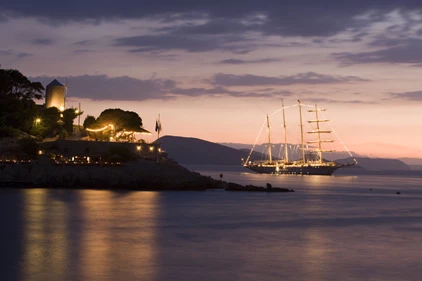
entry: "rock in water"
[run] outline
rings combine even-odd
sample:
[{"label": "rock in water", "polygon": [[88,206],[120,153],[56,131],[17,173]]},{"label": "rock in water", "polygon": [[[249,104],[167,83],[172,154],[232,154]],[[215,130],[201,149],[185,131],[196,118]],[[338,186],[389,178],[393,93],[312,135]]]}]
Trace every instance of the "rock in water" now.
[{"label": "rock in water", "polygon": [[294,192],[294,190],[285,188],[273,187],[269,184],[268,183],[266,187],[262,187],[251,185],[242,186],[242,185],[230,182],[229,182],[225,190],[228,191],[241,191],[260,192]]}]

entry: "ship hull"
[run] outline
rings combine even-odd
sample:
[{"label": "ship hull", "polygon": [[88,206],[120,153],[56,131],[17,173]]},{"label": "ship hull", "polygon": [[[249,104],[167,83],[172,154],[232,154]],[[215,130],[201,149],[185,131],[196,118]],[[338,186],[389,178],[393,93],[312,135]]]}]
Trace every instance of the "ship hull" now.
[{"label": "ship hull", "polygon": [[277,166],[272,166],[246,165],[245,167],[249,169],[258,173],[265,174],[284,174],[307,175],[328,175],[326,176],[332,175],[335,170],[344,166],[339,165],[337,166],[312,166],[308,165],[300,166],[280,166],[277,170]]}]

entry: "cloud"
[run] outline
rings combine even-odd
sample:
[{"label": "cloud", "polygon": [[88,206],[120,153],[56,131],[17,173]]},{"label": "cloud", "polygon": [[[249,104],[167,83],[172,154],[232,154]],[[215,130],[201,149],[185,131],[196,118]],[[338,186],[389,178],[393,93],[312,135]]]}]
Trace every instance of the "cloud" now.
[{"label": "cloud", "polygon": [[377,103],[373,101],[357,100],[338,100],[323,98],[313,98],[312,97],[305,99],[309,102],[316,103],[325,103],[344,104],[377,104]]},{"label": "cloud", "polygon": [[262,25],[262,21],[261,23],[254,22],[252,19],[241,21],[234,19],[227,19],[223,18],[211,19],[207,18],[207,20],[205,23],[195,24],[185,24],[173,26],[169,26],[161,28],[155,30],[155,32],[162,32],[181,35],[225,35],[229,34],[233,35],[246,32],[245,31],[253,32],[251,31],[259,31]]},{"label": "cloud", "polygon": [[166,90],[174,88],[176,84],[173,80],[165,79],[152,79],[144,80],[132,78],[127,76],[115,77],[109,77],[105,75],[84,75],[80,76],[58,77],[52,77],[42,76],[29,78],[33,81],[39,81],[45,86],[54,79],[65,82],[67,79],[68,89],[68,96],[73,97],[86,98],[96,100],[124,100],[137,101],[151,99],[164,98]]},{"label": "cloud", "polygon": [[24,52],[17,52],[13,50],[9,49],[10,50],[0,50],[0,56],[16,57],[14,58],[18,59],[22,59],[27,57],[32,56],[32,54]]},{"label": "cloud", "polygon": [[190,28],[191,34],[220,34],[225,33],[224,29],[233,32],[243,33],[249,30],[258,31],[266,35],[300,36],[307,37],[323,37],[332,36],[346,30],[356,30],[382,19],[384,15],[394,10],[418,12],[422,11],[422,2],[417,0],[407,0],[403,1],[391,0],[358,0],[345,2],[336,0],[288,0],[284,1],[268,0],[237,0],[223,1],[205,0],[201,1],[187,0],[179,0],[137,1],[133,0],[107,1],[98,5],[98,1],[90,0],[74,0],[71,5],[62,6],[53,1],[40,1],[34,6],[32,0],[22,0],[20,1],[3,1],[0,5],[0,14],[6,14],[15,17],[33,17],[63,23],[67,21],[88,21],[95,23],[120,19],[158,19],[164,22],[176,22],[190,20],[197,20],[205,17],[211,22],[207,25],[185,28],[186,33]]},{"label": "cloud", "polygon": [[224,94],[226,95],[235,96],[240,96],[244,94],[241,92],[234,91],[230,91],[222,87],[216,87],[214,88],[208,88],[210,89],[202,88],[178,88],[171,90],[172,94],[179,95],[190,96],[213,95],[211,96]]},{"label": "cloud", "polygon": [[21,53],[19,53],[15,56],[19,59],[21,59],[32,56],[32,54],[23,52]]},{"label": "cloud", "polygon": [[96,42],[93,40],[81,40],[83,41],[78,41],[72,44],[76,45],[83,46],[93,45]]},{"label": "cloud", "polygon": [[380,50],[365,52],[360,52],[354,53],[348,52],[338,53],[334,53],[331,55],[345,65],[375,63],[396,63],[417,64],[422,63],[422,39],[383,39],[372,42],[372,45],[377,46],[386,46],[388,47]]},{"label": "cloud", "polygon": [[222,73],[214,75],[212,79],[213,83],[217,85],[224,86],[253,86],[276,85],[282,86],[286,85],[303,84],[332,84],[339,83],[362,82],[370,81],[359,77],[353,76],[335,76],[315,73],[313,72],[308,72],[306,73],[301,73],[294,75],[290,76],[286,76],[272,77],[252,75],[248,74],[244,75],[222,74]]},{"label": "cloud", "polygon": [[234,53],[244,54],[252,50],[251,46],[247,46],[245,43],[250,41],[242,36],[206,36],[182,34],[161,34],[159,35],[145,35],[119,38],[115,40],[117,46],[134,47],[128,51],[135,53],[138,52],[149,52],[175,50],[184,50],[190,52],[201,52],[219,50],[223,50],[230,51]]},{"label": "cloud", "polygon": [[94,50],[86,49],[77,49],[73,51],[73,53],[78,54],[82,54],[95,52]]},{"label": "cloud", "polygon": [[46,46],[51,45],[55,42],[51,39],[45,38],[40,38],[32,40],[32,44],[37,45],[42,45]]},{"label": "cloud", "polygon": [[289,96],[293,94],[288,91],[277,91],[273,89],[265,89],[254,91],[232,91],[220,86],[208,89],[204,88],[190,88],[186,89],[176,88],[171,91],[171,93],[176,95],[193,96],[220,96],[225,95],[223,96],[240,97],[264,97],[285,96]]},{"label": "cloud", "polygon": [[250,64],[269,63],[276,62],[280,62],[281,60],[282,59],[272,58],[268,58],[264,59],[249,60],[233,59],[228,59],[217,62],[220,64],[228,64],[237,65]]},{"label": "cloud", "polygon": [[391,93],[389,94],[392,99],[400,99],[412,101],[422,101],[422,91],[410,91],[412,92],[395,93]]},{"label": "cloud", "polygon": [[153,78],[144,80],[126,76],[118,77],[109,77],[105,75],[84,75],[80,76],[58,77],[49,77],[45,76],[35,77],[29,77],[33,81],[39,81],[45,86],[55,79],[63,82],[67,80],[68,92],[69,97],[83,98],[95,100],[116,100],[139,101],[151,99],[168,99],[183,96],[195,97],[204,96],[220,96],[243,97],[258,97],[287,96],[293,94],[287,91],[280,91],[271,88],[254,91],[233,91],[221,86],[217,86],[208,88],[180,88],[174,80]]},{"label": "cloud", "polygon": [[12,50],[0,50],[0,56],[10,56],[15,55],[14,51]]}]

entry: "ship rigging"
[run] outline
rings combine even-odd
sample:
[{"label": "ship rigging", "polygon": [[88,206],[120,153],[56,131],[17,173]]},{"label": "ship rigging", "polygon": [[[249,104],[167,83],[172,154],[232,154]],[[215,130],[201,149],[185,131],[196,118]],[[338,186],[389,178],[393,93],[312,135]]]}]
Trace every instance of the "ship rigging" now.
[{"label": "ship rigging", "polygon": [[[302,111],[303,104],[298,100],[300,128],[301,152],[301,158],[294,161],[290,161],[287,138],[287,131],[284,102],[282,100],[282,109],[281,107],[283,122],[284,148],[284,159],[274,159],[272,152],[272,148],[270,128],[270,120],[267,113],[266,122],[268,134],[267,136],[268,140],[267,148],[268,160],[258,161],[250,161],[256,142],[252,148],[247,159],[243,164],[243,166],[258,173],[285,174],[314,175],[331,175],[336,169],[354,165],[358,162],[354,159],[354,163],[346,164],[339,164],[334,161],[326,161],[323,157],[323,152],[335,152],[331,150],[324,149],[323,144],[328,143],[332,143],[335,141],[324,137],[335,131],[331,128],[330,130],[322,128],[321,124],[330,122],[322,113],[326,109],[320,109],[317,105],[309,107],[313,108],[307,111],[310,113],[315,113],[315,118],[306,122],[315,126],[311,131],[305,132],[309,135],[315,135],[316,139],[306,141],[306,145],[312,145],[316,146],[314,153],[305,153],[305,146],[304,129]],[[348,153],[352,157],[352,155],[345,145],[341,142]]]}]

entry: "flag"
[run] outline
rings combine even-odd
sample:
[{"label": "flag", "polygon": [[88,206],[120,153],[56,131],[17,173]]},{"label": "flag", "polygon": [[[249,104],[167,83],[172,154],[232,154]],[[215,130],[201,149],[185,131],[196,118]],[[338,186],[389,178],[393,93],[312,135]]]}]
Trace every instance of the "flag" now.
[{"label": "flag", "polygon": [[160,133],[161,129],[161,123],[159,119],[157,119],[156,122],[155,131],[159,133]]}]

